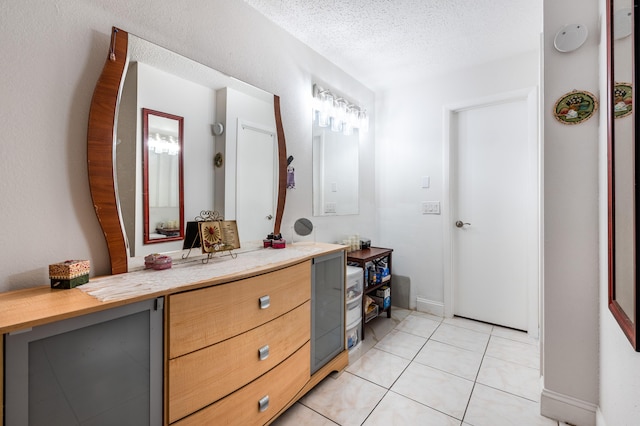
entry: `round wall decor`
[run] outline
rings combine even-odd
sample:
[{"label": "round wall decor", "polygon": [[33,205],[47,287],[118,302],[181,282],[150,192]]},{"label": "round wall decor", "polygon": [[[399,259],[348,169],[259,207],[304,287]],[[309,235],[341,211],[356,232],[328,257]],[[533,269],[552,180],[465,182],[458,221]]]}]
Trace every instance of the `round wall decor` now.
[{"label": "round wall decor", "polygon": [[555,118],[563,124],[579,124],[591,118],[598,108],[598,102],[595,95],[587,91],[579,91],[575,90],[565,94],[559,98],[555,104],[553,113]]},{"label": "round wall decor", "polygon": [[613,101],[614,109],[614,118],[620,118],[628,116],[632,113],[633,103],[633,91],[631,83],[621,82],[616,82],[614,86],[614,103]]}]

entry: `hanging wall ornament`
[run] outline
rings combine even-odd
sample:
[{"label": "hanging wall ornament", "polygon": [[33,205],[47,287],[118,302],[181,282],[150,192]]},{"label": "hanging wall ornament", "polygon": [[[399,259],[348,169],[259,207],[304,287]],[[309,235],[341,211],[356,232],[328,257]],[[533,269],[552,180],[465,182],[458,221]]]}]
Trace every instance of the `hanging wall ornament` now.
[{"label": "hanging wall ornament", "polygon": [[560,97],[555,104],[553,113],[555,118],[560,122],[564,124],[579,124],[591,118],[598,108],[598,102],[596,98],[592,93],[585,91],[579,91],[575,90]]},{"label": "hanging wall ornament", "polygon": [[616,82],[614,88],[614,103],[614,118],[620,118],[628,116],[632,113],[633,105],[633,91],[631,83],[621,82]]}]

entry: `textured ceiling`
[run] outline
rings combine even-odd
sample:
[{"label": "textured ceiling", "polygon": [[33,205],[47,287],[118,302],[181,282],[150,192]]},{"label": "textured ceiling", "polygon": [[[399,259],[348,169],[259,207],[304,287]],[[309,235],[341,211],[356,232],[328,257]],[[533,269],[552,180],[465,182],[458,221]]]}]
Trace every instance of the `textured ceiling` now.
[{"label": "textured ceiling", "polygon": [[248,4],[300,40],[373,89],[381,89],[392,79],[412,80],[416,78],[442,73],[538,49],[542,24],[542,0],[285,0],[244,0]]}]

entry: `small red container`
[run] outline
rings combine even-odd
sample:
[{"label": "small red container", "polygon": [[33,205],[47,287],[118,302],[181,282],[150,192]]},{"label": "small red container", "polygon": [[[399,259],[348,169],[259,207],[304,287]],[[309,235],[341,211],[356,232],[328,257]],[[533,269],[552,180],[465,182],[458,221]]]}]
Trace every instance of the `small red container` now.
[{"label": "small red container", "polygon": [[273,240],[271,239],[264,239],[263,242],[263,247],[266,248],[272,247],[272,244]]},{"label": "small red container", "polygon": [[273,240],[272,243],[272,247],[275,249],[282,249],[286,247],[286,243],[285,239],[280,239],[278,240]]}]

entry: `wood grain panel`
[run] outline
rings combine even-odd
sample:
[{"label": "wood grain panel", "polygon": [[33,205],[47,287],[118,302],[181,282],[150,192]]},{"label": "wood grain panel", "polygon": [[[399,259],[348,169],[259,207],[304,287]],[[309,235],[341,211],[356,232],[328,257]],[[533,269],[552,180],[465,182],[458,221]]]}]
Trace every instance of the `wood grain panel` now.
[{"label": "wood grain panel", "polygon": [[274,95],[274,109],[278,142],[278,162],[279,166],[278,181],[278,194],[276,216],[274,226],[274,233],[276,234],[280,233],[281,224],[283,215],[286,198],[287,172],[287,157],[285,136],[281,112],[279,96]]},{"label": "wood grain panel", "polygon": [[89,182],[95,211],[105,236],[110,256],[112,275],[127,272],[127,250],[119,214],[114,171],[114,128],[116,124],[117,102],[127,58],[128,40],[128,32],[113,27],[112,32],[112,44],[101,75],[96,85],[90,106],[87,139],[87,155]]},{"label": "wood grain panel", "polygon": [[[310,378],[310,344],[308,343],[293,355],[273,369],[253,382],[214,404],[174,424],[181,426],[222,425],[228,424],[249,425],[265,424],[285,407],[304,386]],[[266,395],[269,395],[269,407],[261,413],[257,402]]]},{"label": "wood grain panel", "polygon": [[[194,412],[222,398],[267,372],[284,360],[310,340],[310,301],[292,311],[248,332],[214,345],[169,361],[169,421],[173,422]],[[269,345],[269,356],[261,361],[258,355],[258,348]]]},{"label": "wood grain panel", "polygon": [[0,426],[3,426],[4,418],[4,376],[3,378],[4,372],[4,362],[3,358],[4,354],[4,347],[3,349],[4,341],[4,336],[0,336]]},{"label": "wood grain panel", "polygon": [[[232,283],[174,295],[170,295],[169,326],[169,359],[206,347],[242,333],[274,319],[310,299],[311,262],[307,261],[290,267]],[[259,308],[259,297],[270,296],[270,306],[264,310]]]}]

